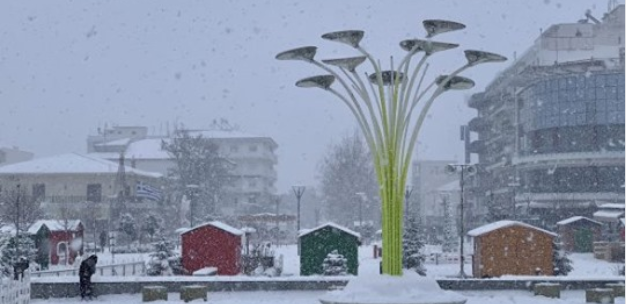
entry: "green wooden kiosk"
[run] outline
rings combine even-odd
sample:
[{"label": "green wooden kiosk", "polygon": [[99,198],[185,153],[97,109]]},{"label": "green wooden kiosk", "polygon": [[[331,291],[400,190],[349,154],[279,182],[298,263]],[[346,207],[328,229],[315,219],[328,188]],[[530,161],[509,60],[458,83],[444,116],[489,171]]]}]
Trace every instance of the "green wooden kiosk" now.
[{"label": "green wooden kiosk", "polygon": [[309,230],[303,231],[299,234],[300,256],[300,275],[304,276],[315,275],[323,275],[323,269],[322,265],[328,254],[335,250],[347,259],[348,273],[354,275],[358,275],[358,248],[360,244],[360,234],[349,229],[333,223],[327,223]]}]

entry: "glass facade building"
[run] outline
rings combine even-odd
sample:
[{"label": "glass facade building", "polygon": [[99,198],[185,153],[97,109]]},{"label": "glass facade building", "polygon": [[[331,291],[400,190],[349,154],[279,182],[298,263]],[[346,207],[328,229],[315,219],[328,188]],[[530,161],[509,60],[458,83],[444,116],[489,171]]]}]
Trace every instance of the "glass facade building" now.
[{"label": "glass facade building", "polygon": [[[592,217],[599,206],[608,203],[624,204],[625,162],[625,123],[624,22],[624,5],[605,15],[601,24],[583,25],[575,23],[554,25],[540,36],[532,47],[510,67],[498,75],[484,91],[473,95],[468,102],[468,106],[477,110],[477,116],[468,122],[471,141],[466,147],[480,168],[477,174],[468,178],[467,201],[480,207],[485,222],[506,219],[520,220],[554,230],[557,221],[576,215]],[[560,39],[571,39],[571,45],[559,49],[551,43],[555,32]],[[582,26],[585,30],[585,35],[574,35]],[[590,42],[578,45],[577,40]]]}]

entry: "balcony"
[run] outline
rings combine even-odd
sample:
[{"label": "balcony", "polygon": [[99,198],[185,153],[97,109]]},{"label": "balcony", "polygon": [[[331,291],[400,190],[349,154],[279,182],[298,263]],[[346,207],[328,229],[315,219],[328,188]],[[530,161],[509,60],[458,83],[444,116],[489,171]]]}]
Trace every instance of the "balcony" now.
[{"label": "balcony", "polygon": [[473,140],[469,145],[468,151],[471,153],[478,153],[478,154],[482,153],[485,149],[485,145],[483,140]]},{"label": "balcony", "polygon": [[469,130],[475,132],[480,132],[484,130],[488,127],[488,123],[484,118],[480,117],[475,117],[469,121],[468,126]]},{"label": "balcony", "polygon": [[574,165],[615,165],[624,164],[625,152],[623,151],[591,151],[589,152],[552,153],[544,154],[536,154],[517,157],[513,159],[513,164],[518,165],[525,165],[529,167],[534,167],[553,166],[558,161],[559,166]]},{"label": "balcony", "polygon": [[470,108],[478,109],[479,110],[484,108],[488,103],[488,101],[485,96],[485,95],[484,91],[483,93],[477,93],[472,95],[468,101],[467,104]]}]

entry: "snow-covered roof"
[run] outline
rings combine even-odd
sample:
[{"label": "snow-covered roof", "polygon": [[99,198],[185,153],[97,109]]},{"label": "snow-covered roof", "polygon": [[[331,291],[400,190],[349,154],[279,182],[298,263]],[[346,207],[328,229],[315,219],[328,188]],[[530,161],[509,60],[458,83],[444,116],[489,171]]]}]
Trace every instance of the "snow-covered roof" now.
[{"label": "snow-covered roof", "polygon": [[115,152],[94,152],[90,153],[85,154],[92,157],[94,157],[99,158],[107,160],[113,160],[117,161],[119,159],[120,155],[119,153]]},{"label": "snow-covered roof", "polygon": [[8,224],[0,226],[0,234],[9,235],[14,235],[16,231],[15,226],[12,224]]},{"label": "snow-covered roof", "polygon": [[183,228],[179,228],[175,230],[175,234],[176,233],[180,235],[192,229],[187,227],[181,227]]},{"label": "snow-covered roof", "polygon": [[437,192],[449,192],[460,191],[460,185],[458,180],[457,180],[450,182],[441,186],[437,188],[436,189]]},{"label": "snow-covered roof", "polygon": [[360,239],[361,238],[360,234],[354,231],[347,228],[331,222],[328,222],[317,227],[310,229],[307,230],[309,231],[303,231],[301,230],[298,237],[302,237],[318,230],[326,227],[330,227],[343,231],[356,237]]},{"label": "snow-covered roof", "polygon": [[172,159],[168,152],[162,149],[162,141],[168,142],[170,140],[166,138],[147,138],[145,139],[137,140],[129,144],[125,152],[125,157],[128,159]]},{"label": "snow-covered roof", "polygon": [[[88,173],[107,173],[116,174],[118,170],[118,164],[114,162],[93,156],[77,153],[68,153],[54,156],[39,158],[27,161],[4,166],[0,168],[0,174],[42,174],[79,173],[83,174]],[[126,172],[149,177],[158,178],[162,176],[160,173],[149,172],[136,169],[126,166],[125,168]]]},{"label": "snow-covered roof", "polygon": [[599,208],[606,209],[622,209],[622,210],[626,209],[626,205],[625,204],[615,203],[605,203],[598,205]]},{"label": "snow-covered roof", "polygon": [[601,223],[592,219],[586,217],[580,216],[574,216],[560,221],[555,224],[560,225],[566,225],[577,221],[584,220],[597,224],[601,225]]},{"label": "snow-covered roof", "polygon": [[[31,234],[36,234],[39,229],[44,225],[51,231],[66,231],[66,222],[63,220],[39,220],[32,224],[27,231]],[[67,220],[67,229],[71,231],[77,230],[80,224],[81,224],[81,220]]]},{"label": "snow-covered roof", "polygon": [[123,139],[118,139],[102,143],[96,144],[96,146],[124,146],[128,144],[132,139],[133,138],[121,138]]},{"label": "snow-covered roof", "polygon": [[625,212],[622,210],[600,210],[593,213],[594,218],[605,219],[609,219],[616,220],[621,217],[624,217]]},{"label": "snow-covered roof", "polygon": [[249,139],[253,138],[264,139],[270,137],[265,136],[261,136],[244,132],[238,131],[216,130],[191,130],[187,132],[193,136],[201,135],[204,138],[224,139],[239,138],[244,138]]},{"label": "snow-covered roof", "polygon": [[236,235],[240,236],[244,234],[244,232],[238,229],[224,223],[217,221],[212,221],[210,222],[206,222],[189,229],[185,232],[183,232],[183,234],[187,233],[191,231],[207,225],[209,225],[225,231],[234,235]]},{"label": "snow-covered roof", "polygon": [[507,220],[502,220],[479,227],[469,231],[467,235],[474,237],[480,236],[502,228],[514,226],[520,226],[536,230],[553,236],[557,236],[556,234],[550,231],[542,229],[541,228],[524,223],[515,221]]}]

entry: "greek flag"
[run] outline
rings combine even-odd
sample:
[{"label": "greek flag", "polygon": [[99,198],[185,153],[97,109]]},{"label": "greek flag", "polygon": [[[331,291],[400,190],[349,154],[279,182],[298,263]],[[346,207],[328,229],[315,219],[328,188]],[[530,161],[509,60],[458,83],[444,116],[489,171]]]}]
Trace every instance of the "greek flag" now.
[{"label": "greek flag", "polygon": [[137,182],[136,187],[136,197],[140,198],[149,199],[147,200],[157,201],[161,200],[161,195],[162,195],[161,191],[157,188],[150,185],[144,183],[140,181],[141,182]]}]

